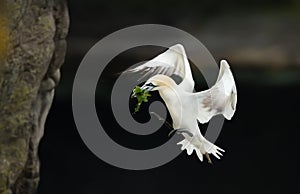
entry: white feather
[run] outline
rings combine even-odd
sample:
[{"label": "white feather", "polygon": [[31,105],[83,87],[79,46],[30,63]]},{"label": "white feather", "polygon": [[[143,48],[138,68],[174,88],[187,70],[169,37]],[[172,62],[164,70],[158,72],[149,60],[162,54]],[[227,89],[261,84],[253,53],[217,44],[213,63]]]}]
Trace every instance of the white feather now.
[{"label": "white feather", "polygon": [[222,60],[220,65],[220,69],[217,81],[215,85],[211,88],[207,90],[200,92],[194,94],[198,99],[198,113],[195,113],[198,115],[198,119],[200,123],[205,123],[209,121],[212,117],[219,114],[223,114],[226,119],[230,120],[234,114],[236,109],[237,97],[237,92],[235,82],[232,73],[228,64],[226,60]]},{"label": "white feather", "polygon": [[[214,116],[218,114],[223,114],[226,119],[231,119],[235,112],[237,100],[237,94],[235,82],[232,73],[228,64],[225,60],[222,60],[220,66],[220,71],[215,85],[209,89],[198,93],[193,93],[194,87],[194,81],[192,75],[190,66],[185,52],[183,46],[178,44],[178,45],[173,46],[165,52],[159,55],[146,63],[131,70],[131,72],[138,72],[147,70],[152,72],[155,68],[157,73],[172,72],[165,75],[158,74],[149,79],[142,88],[151,83],[158,87],[156,87],[151,90],[158,90],[160,95],[166,104],[172,118],[174,129],[186,129],[193,135],[192,137],[184,133],[183,132],[184,140],[178,143],[182,145],[181,150],[186,149],[189,156],[195,150],[200,161],[203,161],[203,155],[207,153],[214,155],[218,160],[224,151],[224,150],[213,144],[204,138],[199,129],[198,122],[205,123],[209,121]],[[177,74],[184,80],[178,85],[170,78],[171,74]]]},{"label": "white feather", "polygon": [[169,76],[176,75],[183,79],[182,80],[180,84],[179,84],[185,91],[192,92],[194,88],[194,82],[191,71],[189,62],[185,52],[184,47],[180,44],[176,44],[163,53],[157,56],[151,60],[135,68],[129,70],[124,73],[139,73],[143,75],[142,78],[147,77],[153,76],[159,74],[161,74]]}]

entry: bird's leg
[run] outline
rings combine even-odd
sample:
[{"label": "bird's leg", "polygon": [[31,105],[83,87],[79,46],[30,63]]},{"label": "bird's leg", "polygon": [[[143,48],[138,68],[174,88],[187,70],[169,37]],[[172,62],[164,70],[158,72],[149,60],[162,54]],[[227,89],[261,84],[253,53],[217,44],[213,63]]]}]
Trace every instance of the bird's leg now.
[{"label": "bird's leg", "polygon": [[164,118],[163,118],[158,114],[154,112],[151,112],[149,113],[157,117],[158,120],[163,121],[164,121]]},{"label": "bird's leg", "polygon": [[212,164],[212,162],[208,153],[206,151],[205,155],[208,160],[208,163]]},{"label": "bird's leg", "polygon": [[165,126],[172,130],[171,132],[174,133],[172,132],[174,130],[171,124],[167,121],[166,122],[165,119],[164,120],[161,116],[154,112],[150,112],[150,114],[152,114],[157,117],[158,120],[163,121],[165,121],[165,122],[164,123]]},{"label": "bird's leg", "polygon": [[170,136],[177,131],[175,130],[177,129],[173,129],[169,132],[168,136]]},{"label": "bird's leg", "polygon": [[[167,135],[170,136],[175,132],[179,134],[185,133],[191,137],[193,137],[193,134],[187,129],[182,128],[176,129],[173,128],[171,124],[167,121],[164,122],[165,126],[166,126],[170,129],[171,129],[170,133]],[[150,114],[152,114],[158,118],[158,120],[163,121],[165,120],[161,117],[161,116],[154,112],[150,112]]]},{"label": "bird's leg", "polygon": [[186,133],[188,136],[193,137],[193,135],[188,129],[182,128],[178,128],[180,129],[174,129],[167,135],[170,136],[171,135],[175,132],[178,134]]}]

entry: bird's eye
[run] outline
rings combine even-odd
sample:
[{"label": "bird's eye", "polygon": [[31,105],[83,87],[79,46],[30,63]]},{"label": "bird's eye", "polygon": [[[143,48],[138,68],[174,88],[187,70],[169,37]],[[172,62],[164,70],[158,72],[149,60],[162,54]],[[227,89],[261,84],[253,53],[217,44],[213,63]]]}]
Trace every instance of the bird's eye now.
[{"label": "bird's eye", "polygon": [[146,86],[155,87],[157,86],[153,85],[155,84],[149,83],[147,84],[146,85]]}]

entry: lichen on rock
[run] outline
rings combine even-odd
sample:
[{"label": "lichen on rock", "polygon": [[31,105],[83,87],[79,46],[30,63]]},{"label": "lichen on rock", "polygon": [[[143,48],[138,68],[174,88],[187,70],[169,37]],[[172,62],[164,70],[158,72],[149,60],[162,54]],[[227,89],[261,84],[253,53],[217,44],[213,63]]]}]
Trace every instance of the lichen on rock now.
[{"label": "lichen on rock", "polygon": [[10,193],[19,194],[35,193],[39,176],[39,163],[37,153],[38,145],[43,133],[45,120],[51,105],[54,93],[54,89],[60,78],[60,67],[64,60],[66,45],[65,39],[67,34],[69,22],[67,6],[65,0],[19,0],[13,1],[5,0],[0,2],[0,114],[0,194],[6,194]]}]

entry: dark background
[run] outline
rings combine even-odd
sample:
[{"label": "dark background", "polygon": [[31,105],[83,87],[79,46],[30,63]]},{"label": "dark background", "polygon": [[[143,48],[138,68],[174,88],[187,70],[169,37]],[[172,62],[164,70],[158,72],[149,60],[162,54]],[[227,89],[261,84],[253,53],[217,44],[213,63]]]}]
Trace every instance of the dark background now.
[{"label": "dark background", "polygon": [[[68,39],[68,50],[64,66],[62,68],[62,79],[57,91],[46,125],[45,135],[40,145],[39,154],[41,161],[41,176],[38,194],[63,194],[136,193],[241,193],[296,193],[299,180],[299,166],[298,145],[299,129],[298,125],[300,90],[300,59],[299,55],[300,7],[299,1],[286,0],[276,1],[247,0],[243,1],[232,0],[219,2],[219,1],[142,1],[135,0],[125,1],[71,0],[69,4],[71,24]],[[238,92],[238,106],[233,120],[226,121],[216,144],[227,151],[221,160],[213,159],[213,165],[199,161],[195,154],[189,156],[184,152],[168,164],[151,170],[135,171],[120,169],[105,163],[92,154],[82,141],[77,131],[73,118],[71,102],[72,84],[78,67],[86,52],[99,40],[110,33],[128,26],[147,23],[155,23],[169,25],[185,30],[196,37],[208,48],[217,61],[225,57],[231,65],[236,81]],[[108,125],[107,132],[117,143],[138,149],[151,148],[167,141],[168,129],[163,128],[153,135],[141,138],[124,132],[115,122],[109,106],[109,92],[115,78],[114,73],[139,61],[150,59],[161,52],[164,48],[152,47],[145,47],[134,49],[117,57],[112,63],[111,67],[98,81],[105,84],[105,88],[98,87],[96,104],[99,112],[105,112],[106,117],[99,119]],[[141,121],[146,121],[149,115],[141,113],[135,117]],[[196,84],[198,89],[206,89],[201,81]],[[195,79],[200,81],[202,76],[194,72]],[[154,99],[160,98],[156,94]],[[200,128],[205,129],[205,125]]]}]

